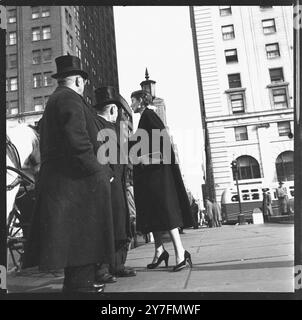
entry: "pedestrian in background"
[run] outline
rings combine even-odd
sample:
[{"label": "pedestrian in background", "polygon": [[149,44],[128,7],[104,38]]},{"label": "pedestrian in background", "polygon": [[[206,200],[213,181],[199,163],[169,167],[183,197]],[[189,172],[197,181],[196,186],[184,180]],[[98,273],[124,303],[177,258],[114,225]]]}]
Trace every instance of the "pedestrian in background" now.
[{"label": "pedestrian in background", "polygon": [[287,214],[288,208],[288,200],[287,191],[286,187],[283,186],[284,183],[281,181],[279,181],[279,185],[277,189],[276,190],[279,206],[279,211],[280,215],[284,215]]},{"label": "pedestrian in background", "polygon": [[208,197],[207,199],[206,197],[205,201],[205,205],[207,221],[208,221],[208,226],[211,228],[215,226],[214,224],[213,211],[213,204]]},{"label": "pedestrian in background", "polygon": [[216,227],[221,227],[222,223],[221,209],[219,205],[216,200],[215,198],[213,201],[213,210],[212,208],[213,213],[213,217],[214,223]]},{"label": "pedestrian in background", "polygon": [[268,222],[269,220],[269,218],[272,214],[272,199],[270,194],[268,190],[269,190],[268,188],[264,188],[263,190],[262,188],[263,194],[263,201],[262,206],[263,212],[264,222]]}]

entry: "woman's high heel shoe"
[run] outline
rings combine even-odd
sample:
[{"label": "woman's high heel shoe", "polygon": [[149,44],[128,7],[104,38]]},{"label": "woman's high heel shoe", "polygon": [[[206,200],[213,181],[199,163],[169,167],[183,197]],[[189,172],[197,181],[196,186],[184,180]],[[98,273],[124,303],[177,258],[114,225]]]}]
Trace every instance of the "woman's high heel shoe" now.
[{"label": "woman's high heel shoe", "polygon": [[165,249],[162,254],[159,257],[156,263],[152,263],[147,265],[148,270],[149,269],[153,269],[159,266],[162,261],[166,261],[165,262],[166,267],[168,267],[168,264],[169,254]]},{"label": "woman's high heel shoe", "polygon": [[186,267],[186,265],[187,261],[190,266],[191,269],[193,266],[190,253],[186,251],[184,253],[184,260],[180,263],[176,265],[173,269],[173,272],[176,272],[181,270]]}]

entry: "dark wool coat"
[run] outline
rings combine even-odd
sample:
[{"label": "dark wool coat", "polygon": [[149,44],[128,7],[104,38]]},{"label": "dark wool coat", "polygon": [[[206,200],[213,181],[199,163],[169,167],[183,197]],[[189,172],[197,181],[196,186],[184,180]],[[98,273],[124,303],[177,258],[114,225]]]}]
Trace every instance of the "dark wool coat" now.
[{"label": "dark wool coat", "polygon": [[[143,166],[139,165],[134,165],[134,190],[137,220],[137,229],[144,233],[156,231],[167,231],[179,227],[191,227],[193,224],[189,200],[187,194],[182,178],[179,165],[175,163],[175,155],[168,134],[165,134],[166,141],[169,141],[169,147],[171,150],[171,164],[152,164]],[[152,148],[152,129],[166,129],[159,116],[153,110],[146,108],[142,115],[137,129],[144,129],[148,132],[149,138],[149,153],[160,152],[163,154],[163,143],[160,145],[158,150]]]},{"label": "dark wool coat", "polygon": [[[120,164],[120,154],[121,150],[120,146],[119,135],[116,129],[116,126],[103,118],[97,115],[96,114],[95,120],[98,131],[105,129],[110,129],[114,131],[116,135],[111,137],[114,141],[111,142],[116,146],[117,154],[117,158],[110,161],[110,166],[113,171],[114,175],[114,179],[111,183],[112,214],[113,214],[114,229],[115,241],[123,241],[127,240],[131,238],[130,227],[130,222],[129,211],[127,202],[126,185],[126,164]],[[104,143],[106,141],[100,141],[100,144]]]},{"label": "dark wool coat", "polygon": [[112,171],[108,165],[100,165],[97,160],[97,129],[95,125],[93,110],[87,105],[82,97],[72,90],[66,87],[58,87],[49,99],[42,118],[40,132],[41,164],[37,186],[37,198],[29,241],[25,251],[24,267],[39,265],[41,269],[58,269],[70,266],[77,266],[107,261],[112,263],[114,252],[114,240],[111,204],[111,194],[110,179],[112,175]]}]

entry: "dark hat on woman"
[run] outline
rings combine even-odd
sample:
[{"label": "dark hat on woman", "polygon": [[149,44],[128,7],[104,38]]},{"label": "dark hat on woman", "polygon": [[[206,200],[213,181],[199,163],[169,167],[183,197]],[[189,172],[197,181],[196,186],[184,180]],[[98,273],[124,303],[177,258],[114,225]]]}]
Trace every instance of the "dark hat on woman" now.
[{"label": "dark hat on woman", "polygon": [[111,86],[102,86],[104,87],[97,88],[95,91],[96,105],[93,107],[96,109],[101,109],[105,106],[109,104],[115,104],[119,108],[124,107],[122,108],[129,109],[129,106],[125,99],[121,96],[115,88]]},{"label": "dark hat on woman", "polygon": [[57,78],[66,77],[72,75],[80,75],[85,79],[89,78],[87,72],[83,71],[81,68],[81,63],[80,59],[76,56],[68,55],[64,55],[56,58],[55,60],[57,68],[57,73],[52,75],[51,77],[56,79]]},{"label": "dark hat on woman", "polygon": [[131,97],[131,98],[134,97],[140,97],[147,96],[151,96],[150,93],[144,90],[139,90],[132,92]]}]

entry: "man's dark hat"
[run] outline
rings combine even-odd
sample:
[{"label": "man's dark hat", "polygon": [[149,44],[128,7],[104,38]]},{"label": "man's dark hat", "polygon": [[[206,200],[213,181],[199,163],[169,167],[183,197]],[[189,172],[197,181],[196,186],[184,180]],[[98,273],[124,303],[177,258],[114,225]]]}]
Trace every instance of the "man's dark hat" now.
[{"label": "man's dark hat", "polygon": [[102,86],[104,87],[97,88],[95,91],[96,105],[93,107],[96,109],[101,109],[106,105],[111,104],[115,104],[119,108],[124,107],[122,108],[129,109],[129,106],[125,99],[120,95],[114,87],[110,86]]},{"label": "man's dark hat", "polygon": [[52,78],[57,78],[64,77],[72,75],[80,75],[85,79],[89,78],[87,72],[83,71],[81,68],[81,63],[80,59],[76,56],[68,55],[64,55],[56,58],[55,60],[57,68],[57,73],[52,75]]}]

